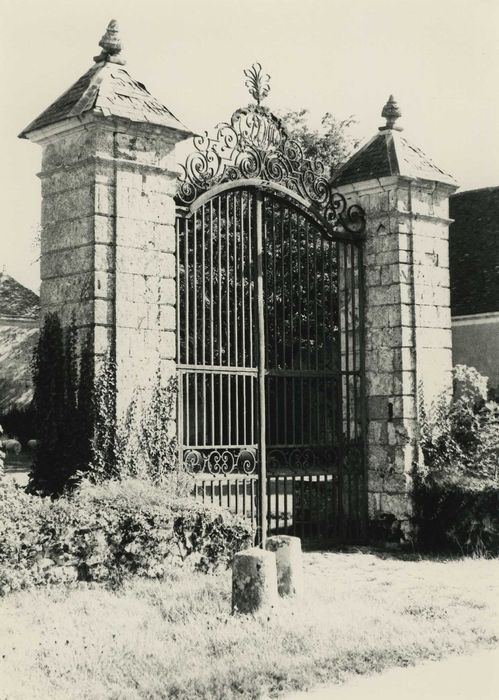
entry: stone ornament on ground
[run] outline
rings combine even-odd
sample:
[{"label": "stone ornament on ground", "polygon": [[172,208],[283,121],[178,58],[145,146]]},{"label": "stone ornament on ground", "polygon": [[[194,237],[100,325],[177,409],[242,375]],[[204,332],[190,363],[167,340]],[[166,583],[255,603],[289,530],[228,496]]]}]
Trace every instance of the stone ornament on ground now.
[{"label": "stone ornament on ground", "polygon": [[303,592],[303,576],[302,559],[301,540],[297,537],[283,535],[279,535],[268,538],[266,542],[266,549],[275,553],[276,561],[278,592],[280,596],[299,595]]},{"label": "stone ornament on ground", "polygon": [[273,552],[253,547],[237,553],[234,559],[232,571],[232,611],[242,613],[253,613],[265,609],[269,609],[276,605],[278,601],[276,565],[276,558]]}]

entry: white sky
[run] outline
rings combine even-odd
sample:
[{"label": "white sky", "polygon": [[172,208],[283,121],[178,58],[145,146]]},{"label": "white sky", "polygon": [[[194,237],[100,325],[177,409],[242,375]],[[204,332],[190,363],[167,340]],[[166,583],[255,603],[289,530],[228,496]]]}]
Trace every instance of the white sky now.
[{"label": "white sky", "polygon": [[201,132],[230,117],[235,108],[250,102],[241,71],[257,60],[272,77],[270,94],[265,103],[273,110],[307,107],[316,122],[328,110],[341,119],[353,113],[359,122],[356,133],[363,140],[372,136],[383,122],[379,112],[391,92],[401,106],[406,137],[430,155],[438,165],[455,176],[463,189],[499,185],[499,0],[114,0],[0,0],[0,63],[3,107],[0,111],[0,131],[2,160],[0,191],[0,267],[32,288],[38,289],[38,253],[34,240],[40,209],[40,146],[16,138],[18,133],[91,66],[99,49],[97,45],[110,18],[118,19],[129,71],[190,128]]}]

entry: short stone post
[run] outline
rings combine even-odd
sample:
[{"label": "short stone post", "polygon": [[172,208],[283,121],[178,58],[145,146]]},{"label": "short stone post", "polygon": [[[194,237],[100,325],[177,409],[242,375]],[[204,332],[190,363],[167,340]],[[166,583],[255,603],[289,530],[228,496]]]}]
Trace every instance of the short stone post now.
[{"label": "short stone post", "polygon": [[266,549],[275,553],[276,558],[277,580],[278,592],[280,596],[299,595],[303,592],[303,576],[302,561],[301,540],[297,537],[283,535],[279,535],[268,538],[266,542]]},{"label": "short stone post", "polygon": [[250,548],[235,554],[232,571],[232,612],[251,613],[276,605],[278,599],[277,590],[276,560],[275,553],[257,548]]}]

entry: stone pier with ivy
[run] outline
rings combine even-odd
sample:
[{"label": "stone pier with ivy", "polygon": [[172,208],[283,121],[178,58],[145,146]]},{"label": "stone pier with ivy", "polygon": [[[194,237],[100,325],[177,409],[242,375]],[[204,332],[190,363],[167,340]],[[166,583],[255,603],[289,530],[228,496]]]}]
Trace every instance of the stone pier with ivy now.
[{"label": "stone pier with ivy", "polygon": [[100,42],[101,52],[94,59],[94,65],[22,132],[20,136],[42,145],[41,283],[40,296],[42,321],[47,312],[56,312],[66,327],[73,318],[80,335],[90,335],[96,360],[109,356],[117,363],[118,411],[125,409],[135,389],[143,386],[159,371],[165,380],[175,373],[175,203],[176,171],[175,144],[191,135],[190,131],[138,81],[126,69],[116,23],[112,20]]}]

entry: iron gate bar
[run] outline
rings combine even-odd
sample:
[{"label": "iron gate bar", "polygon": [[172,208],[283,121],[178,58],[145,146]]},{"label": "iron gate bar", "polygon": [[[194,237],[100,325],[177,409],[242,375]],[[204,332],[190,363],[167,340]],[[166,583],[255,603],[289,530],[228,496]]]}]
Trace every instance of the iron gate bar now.
[{"label": "iron gate bar", "polygon": [[263,266],[263,193],[258,192],[256,198],[256,244],[257,266],[257,293],[258,315],[259,349],[258,357],[259,375],[259,421],[260,477],[259,483],[260,487],[260,543],[264,549],[266,539],[267,509],[265,495],[267,483],[266,462],[266,441],[265,388],[265,328],[264,305]]},{"label": "iron gate bar", "polygon": [[361,446],[362,454],[362,462],[361,467],[362,481],[360,519],[361,537],[365,537],[367,525],[368,502],[367,483],[367,446],[365,438],[367,431],[367,409],[365,381],[365,326],[364,322],[365,316],[365,283],[364,250],[362,245],[357,244],[358,260],[359,309],[359,344],[360,346],[359,363],[360,400],[361,404],[360,409],[361,432],[362,442]]},{"label": "iron gate bar", "polygon": [[[179,374],[180,378],[179,417],[181,452],[198,451],[202,459],[212,459],[207,451],[230,451],[233,466],[244,446],[257,447],[260,473],[258,488],[258,526],[263,540],[269,519],[285,531],[296,531],[295,517],[311,535],[329,536],[331,523],[339,521],[338,509],[330,510],[337,499],[343,508],[342,489],[346,490],[349,518],[359,509],[361,491],[353,456],[342,479],[320,470],[328,464],[341,475],[346,454],[337,421],[343,421],[347,445],[354,444],[364,432],[358,400],[362,381],[361,337],[360,250],[349,240],[331,240],[322,235],[316,222],[273,194],[251,190],[227,191],[222,195],[210,198],[177,224],[179,260],[177,291],[180,301],[177,309]],[[295,493],[296,477],[292,471],[267,476],[266,460],[268,449],[295,450],[312,450],[316,472],[300,473],[300,502]],[[218,482],[218,499],[240,512],[239,485]],[[275,514],[271,513],[270,491],[265,488],[273,480]],[[330,445],[337,449],[334,457],[316,449]],[[247,490],[241,492],[244,513]],[[336,315],[335,306],[342,300],[341,311]],[[288,507],[292,493],[293,515]],[[338,364],[335,359],[336,352],[342,357]],[[343,410],[339,410],[343,392]],[[252,349],[255,338],[257,353]]]}]

